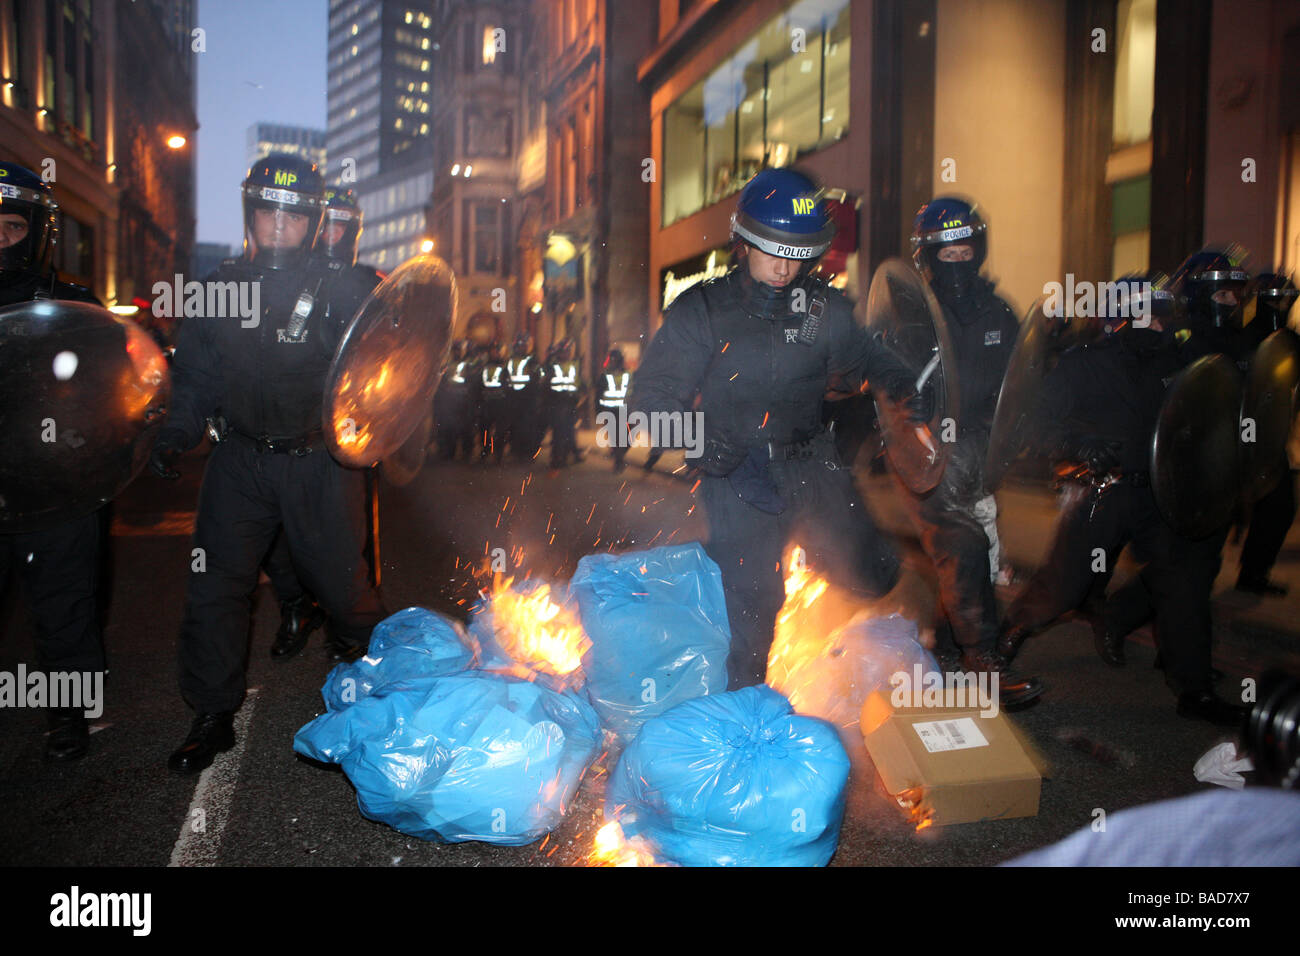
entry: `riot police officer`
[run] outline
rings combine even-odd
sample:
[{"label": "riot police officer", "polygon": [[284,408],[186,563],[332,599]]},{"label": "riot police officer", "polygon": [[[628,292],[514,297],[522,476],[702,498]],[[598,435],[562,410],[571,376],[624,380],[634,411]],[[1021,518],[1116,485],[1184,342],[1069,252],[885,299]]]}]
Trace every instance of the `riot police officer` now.
[{"label": "riot police officer", "polygon": [[506,364],[500,354],[500,346],[494,342],[484,348],[480,379],[480,403],[481,441],[480,460],[485,461],[490,453],[497,464],[502,462],[508,434],[509,421],[507,408],[509,400],[510,383]]},{"label": "riot police officer", "polygon": [[471,361],[468,353],[469,341],[463,339],[454,341],[448,363],[444,371],[434,398],[434,415],[437,426],[437,442],[439,455],[444,460],[453,460],[461,447],[465,447],[467,459],[473,432],[470,402]]},{"label": "riot police officer", "polygon": [[[39,667],[47,673],[106,671],[97,597],[105,542],[102,509],[40,531],[0,534],[0,594],[9,580],[11,569],[23,581],[36,623],[35,644]],[[38,175],[15,163],[0,160],[0,307],[40,299],[61,299],[101,304],[87,288],[59,281],[52,265],[57,239],[56,216],[57,204],[49,187]],[[48,714],[50,729],[45,748],[46,759],[63,761],[81,758],[88,749],[89,730],[83,709],[54,708]]]},{"label": "riot police officer", "polygon": [[[1269,575],[1296,515],[1295,472],[1288,459],[1281,466],[1281,479],[1274,488],[1253,504],[1250,515],[1248,530],[1241,549],[1239,574],[1235,589],[1255,594],[1281,596],[1287,593],[1286,587],[1270,580]],[[1299,292],[1289,277],[1274,272],[1258,275],[1253,284],[1253,319],[1244,329],[1252,348],[1256,348],[1272,333],[1281,330],[1300,358],[1300,340],[1288,325],[1288,317]]]},{"label": "riot police officer", "polygon": [[732,640],[727,666],[732,690],[763,682],[776,618],[785,596],[781,565],[786,545],[797,539],[813,564],[834,580],[875,597],[890,591],[899,577],[900,563],[892,543],[879,532],[836,454],[833,438],[821,425],[823,396],[831,379],[871,384],[908,403],[912,417],[920,416],[907,367],[855,322],[847,300],[809,272],[831,242],[835,227],[817,187],[806,177],[787,168],[760,172],[742,190],[732,224],[733,266],[725,276],[698,284],[683,292],[668,310],[633,381],[632,412],[690,414],[698,395],[704,431],[703,452],[694,462],[704,474],[699,487],[709,522],[707,552],[721,570]]},{"label": "riot police officer", "polygon": [[987,225],[973,204],[955,197],[938,197],[923,206],[915,218],[911,240],[914,262],[929,284],[942,308],[954,350],[960,393],[961,414],[955,442],[950,443],[948,464],[938,485],[926,494],[914,494],[900,481],[896,481],[923,548],[937,572],[942,617],[936,629],[936,652],[945,670],[957,670],[962,663],[974,670],[1001,671],[1000,692],[1003,704],[1025,703],[1043,692],[1036,679],[1011,677],[997,656],[998,614],[991,551],[996,554],[996,503],[984,486],[983,468],[999,391],[1020,326],[1013,311],[980,272],[987,255]]},{"label": "riot police officer", "polygon": [[576,422],[580,398],[583,386],[580,377],[580,367],[574,356],[574,345],[572,339],[564,338],[555,344],[547,356],[547,416],[552,435],[551,452],[551,464],[553,468],[565,467],[572,457],[576,462],[581,460],[576,438]]},{"label": "riot police officer", "polygon": [[[278,662],[290,660],[303,650],[312,632],[325,623],[325,615],[318,603],[303,587],[293,566],[286,538],[281,531],[263,566],[281,607],[281,622],[270,650],[271,660]],[[352,190],[328,185],[324,193],[324,213],[322,225],[313,248],[314,255],[328,262],[335,262],[352,271],[357,288],[374,288],[382,277],[372,267],[357,264],[357,247],[363,224],[362,211]],[[328,648],[331,660],[340,660],[348,651],[332,638]],[[336,316],[345,323],[351,320],[350,316]],[[326,303],[328,323],[329,317],[330,303]]]},{"label": "riot police officer", "polygon": [[511,356],[506,363],[508,386],[505,408],[507,439],[513,459],[520,462],[530,462],[536,455],[541,443],[539,424],[542,420],[539,399],[541,395],[537,361],[534,352],[533,336],[521,331],[512,344]]},{"label": "riot police officer", "polygon": [[[612,413],[617,417],[620,410],[626,407],[632,380],[631,373],[626,370],[624,355],[620,349],[615,348],[609,350],[603,363],[597,403],[599,411]],[[610,431],[610,435],[613,440],[612,453],[615,473],[621,472],[626,466],[626,458],[629,435]]]},{"label": "riot police officer", "polygon": [[214,279],[256,290],[261,310],[249,316],[204,315],[186,320],[176,354],[172,407],[150,463],[156,473],[174,478],[176,457],[200,442],[205,418],[218,408],[229,429],[208,460],[199,499],[194,540],[196,558],[189,577],[180,643],[180,685],[183,696],[197,714],[186,740],[168,761],[173,773],[196,773],[234,744],[233,716],[244,695],[249,596],[256,585],[258,567],[282,524],[295,570],[327,613],[340,657],[355,657],[363,653],[373,626],[386,615],[378,595],[368,582],[362,556],[364,480],[361,472],[342,468],[327,452],[321,426],[324,382],[338,339],[370,289],[339,261],[309,256],[322,220],[324,184],[315,165],[299,157],[274,154],[254,165],[242,187],[246,238],[243,258],[224,261]]},{"label": "riot police officer", "polygon": [[[1146,275],[1120,279],[1127,289],[1119,302],[1101,302],[1100,339],[1065,350],[1045,381],[1042,399],[1048,449],[1063,452],[1070,462],[1057,471],[1067,477],[1061,497],[1061,511],[1048,556],[1009,608],[999,648],[1006,657],[1014,656],[1025,639],[1062,615],[1081,606],[1092,588],[1103,587],[1125,546],[1142,566],[1137,585],[1149,599],[1156,615],[1167,681],[1177,695],[1178,714],[1230,725],[1240,719],[1241,710],[1217,698],[1211,690],[1209,593],[1212,582],[1203,581],[1199,545],[1178,535],[1161,516],[1151,486],[1148,453],[1165,392],[1187,360],[1177,344],[1179,301],[1158,276]],[[1094,612],[1098,651],[1109,665],[1123,666],[1122,637],[1115,639],[1117,619],[1126,614],[1128,585]]]}]

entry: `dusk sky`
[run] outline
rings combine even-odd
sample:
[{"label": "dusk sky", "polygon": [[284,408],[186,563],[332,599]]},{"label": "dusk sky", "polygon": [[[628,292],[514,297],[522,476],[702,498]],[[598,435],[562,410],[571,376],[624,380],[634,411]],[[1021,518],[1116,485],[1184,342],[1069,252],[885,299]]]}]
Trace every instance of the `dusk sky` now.
[{"label": "dusk sky", "polygon": [[247,171],[246,130],[257,121],[279,122],[324,129],[327,115],[327,0],[199,0],[196,24],[206,30],[206,51],[198,56],[197,240],[238,245],[242,240],[239,186]]}]

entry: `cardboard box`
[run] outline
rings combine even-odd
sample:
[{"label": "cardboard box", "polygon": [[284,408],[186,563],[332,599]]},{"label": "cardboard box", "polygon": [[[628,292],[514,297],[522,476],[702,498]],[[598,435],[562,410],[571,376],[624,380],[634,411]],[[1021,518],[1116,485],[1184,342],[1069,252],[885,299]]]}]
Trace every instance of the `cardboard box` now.
[{"label": "cardboard box", "polygon": [[982,718],[979,707],[893,707],[888,696],[876,691],[865,702],[860,719],[866,746],[884,788],[910,820],[921,825],[944,825],[1037,815],[1042,776],[1047,775],[1045,764],[1002,713]]}]

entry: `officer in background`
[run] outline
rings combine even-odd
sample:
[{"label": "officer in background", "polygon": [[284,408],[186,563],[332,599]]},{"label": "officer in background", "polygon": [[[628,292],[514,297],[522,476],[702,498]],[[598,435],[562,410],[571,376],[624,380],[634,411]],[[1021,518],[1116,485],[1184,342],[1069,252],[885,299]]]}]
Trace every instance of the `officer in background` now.
[{"label": "officer in background", "polygon": [[481,442],[480,461],[485,461],[491,454],[496,464],[501,464],[508,435],[508,410],[510,383],[506,365],[500,354],[500,346],[494,342],[484,347],[482,368],[480,374]]},{"label": "officer in background", "polygon": [[453,343],[449,359],[434,397],[434,415],[437,428],[437,444],[440,458],[449,461],[454,459],[458,451],[463,447],[468,460],[473,434],[473,423],[471,419],[470,392],[471,361],[468,356],[469,340],[460,339]]},{"label": "officer in background", "polygon": [[364,475],[337,464],[327,452],[321,426],[324,382],[338,339],[371,289],[340,261],[309,257],[322,220],[325,187],[315,165],[300,157],[274,153],[253,166],[243,186],[245,256],[224,261],[214,277],[219,282],[256,283],[262,310],[250,319],[216,316],[192,317],[183,325],[174,368],[172,407],[151,459],[151,468],[164,477],[175,478],[177,456],[199,443],[205,419],[219,409],[229,431],[209,457],[199,497],[193,544],[197,555],[189,577],[180,643],[180,685],[183,696],[197,714],[186,740],[167,762],[173,773],[197,773],[234,744],[233,717],[244,696],[250,596],[257,583],[258,568],[282,525],[294,568],[327,613],[341,657],[354,658],[364,653],[372,627],[386,615],[378,595],[368,582],[362,555]]},{"label": "officer in background", "polygon": [[[22,580],[36,624],[35,646],[39,668],[46,673],[106,671],[97,597],[105,545],[102,509],[37,532],[0,533],[0,595],[13,572]],[[0,160],[0,308],[38,299],[59,299],[101,304],[87,288],[59,281],[52,264],[57,241],[57,204],[48,185],[38,175],[15,163]],[[89,730],[83,709],[63,708],[49,710],[45,757],[50,760],[67,761],[82,757],[88,750]]]},{"label": "officer in background", "polygon": [[900,563],[892,543],[879,532],[837,456],[832,436],[822,426],[823,395],[834,381],[845,391],[859,390],[863,379],[909,405],[909,417],[920,422],[922,411],[906,366],[854,320],[849,302],[810,272],[830,244],[835,226],[817,187],[807,177],[786,168],[761,171],[742,190],[732,222],[733,266],[725,276],[693,285],[674,301],[648,348],[633,384],[632,412],[691,414],[698,395],[704,430],[702,455],[692,460],[704,474],[699,487],[709,522],[707,552],[721,570],[732,639],[728,668],[730,690],[763,682],[776,619],[785,596],[781,563],[788,543],[797,539],[820,574],[874,597],[890,591],[899,577]]},{"label": "officer in background", "polygon": [[542,414],[541,401],[542,391],[532,336],[521,331],[512,343],[512,355],[505,365],[509,387],[505,409],[509,445],[512,456],[517,462],[531,462],[540,448]]},{"label": "officer in background", "polygon": [[987,226],[974,205],[961,199],[940,196],[922,207],[915,219],[911,240],[914,262],[933,290],[943,312],[953,346],[960,392],[960,419],[955,443],[949,445],[949,460],[938,486],[922,495],[895,481],[924,549],[937,573],[941,614],[936,616],[936,654],[944,670],[999,670],[1002,704],[1021,704],[1040,696],[1043,687],[1037,679],[1012,677],[996,653],[999,617],[995,588],[997,531],[995,498],[984,488],[983,472],[998,395],[1020,327],[1014,313],[980,271],[987,255]]},{"label": "officer in background", "polygon": [[[610,349],[602,365],[602,370],[597,401],[598,412],[609,412],[618,417],[619,409],[626,407],[632,379],[631,373],[626,370],[624,355],[620,349]],[[614,462],[613,469],[616,473],[622,472],[626,466],[626,458],[629,435],[612,431],[608,432],[614,441],[612,452]]]},{"label": "officer in background", "polygon": [[[1283,596],[1288,592],[1286,587],[1270,580],[1269,575],[1296,515],[1295,483],[1296,473],[1288,459],[1282,463],[1281,479],[1273,489],[1253,504],[1248,529],[1241,551],[1237,590],[1265,596]],[[1293,346],[1300,342],[1288,325],[1288,317],[1299,292],[1288,277],[1275,272],[1258,275],[1253,284],[1253,317],[1244,330],[1253,352],[1272,332],[1285,329],[1284,333]]]},{"label": "officer in background", "polygon": [[583,385],[580,376],[580,366],[574,356],[574,343],[570,338],[563,338],[554,345],[547,356],[546,395],[547,420],[552,433],[551,450],[551,467],[564,468],[572,457],[575,462],[583,460],[576,441],[576,424]]},{"label": "officer in background", "polygon": [[[1231,726],[1240,721],[1243,710],[1216,697],[1212,691],[1209,583],[1201,577],[1203,558],[1196,543],[1179,536],[1161,516],[1150,484],[1149,449],[1165,392],[1187,360],[1178,345],[1179,302],[1159,278],[1150,274],[1119,279],[1128,287],[1123,303],[1100,302],[1101,339],[1067,350],[1045,380],[1043,416],[1049,430],[1048,449],[1068,450],[1070,462],[1057,470],[1066,478],[1059,517],[1049,554],[1008,610],[1000,651],[1013,658],[1025,639],[1064,614],[1081,606],[1094,585],[1105,583],[1125,546],[1142,567],[1137,584],[1154,609],[1167,682],[1177,696],[1178,714]],[[1127,614],[1127,586],[1093,613],[1098,653],[1111,666],[1124,665],[1122,638],[1114,639],[1117,618]]]},{"label": "officer in background", "polygon": [[[266,560],[264,567],[281,607],[281,623],[270,649],[271,660],[281,662],[294,658],[303,650],[313,631],[325,623],[325,615],[319,605],[303,587],[294,568],[286,539],[282,530]],[[313,249],[314,255],[328,262],[335,262],[351,272],[358,289],[365,287],[373,289],[383,278],[375,269],[357,263],[357,247],[363,224],[363,213],[352,190],[341,187],[326,186],[323,223]],[[327,648],[330,659],[337,661],[348,653],[346,645],[332,638]],[[353,316],[339,316],[345,328]]]}]

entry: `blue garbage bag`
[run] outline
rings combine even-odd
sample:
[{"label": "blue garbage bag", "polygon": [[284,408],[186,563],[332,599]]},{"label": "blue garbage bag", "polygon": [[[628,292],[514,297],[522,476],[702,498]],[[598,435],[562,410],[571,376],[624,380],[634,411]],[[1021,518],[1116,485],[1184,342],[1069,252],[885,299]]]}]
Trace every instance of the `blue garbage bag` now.
[{"label": "blue garbage bag", "polygon": [[356,789],[361,814],[409,835],[437,842],[478,841],[515,847],[533,842],[559,825],[602,738],[597,716],[587,702],[572,692],[560,693],[537,684],[502,675],[470,671],[409,686],[388,685],[346,707],[322,714],[297,732],[294,750],[313,759],[340,764]]},{"label": "blue garbage bag", "polygon": [[726,690],[726,665],[730,636],[720,570],[697,542],[619,554],[595,554],[582,557],[569,586],[579,602],[582,623],[593,645],[583,659],[588,694],[604,726],[629,742],[644,721],[693,698]]},{"label": "blue garbage bag", "polygon": [[626,835],[645,839],[659,856],[683,866],[819,866],[828,863],[835,851],[843,813],[850,762],[834,727],[820,719],[795,715],[786,699],[769,687],[762,685],[692,700],[646,722],[620,759],[608,790],[604,810],[606,819],[618,819]]},{"label": "blue garbage bag", "polygon": [[455,624],[448,618],[424,608],[410,607],[387,617],[373,628],[366,656],[351,664],[340,664],[331,671],[321,692],[328,710],[338,710],[389,685],[400,684],[408,686],[468,669],[473,661],[473,652],[462,640]]},{"label": "blue garbage bag", "polygon": [[894,686],[892,676],[904,671],[910,680],[915,680],[917,666],[921,674],[940,671],[934,657],[919,643],[917,624],[899,614],[878,615],[866,610],[826,637],[815,655],[805,653],[796,657],[793,663],[769,668],[767,678],[772,686],[787,697],[797,713],[821,718],[835,725],[847,737],[860,739],[860,714],[866,699],[876,690],[889,696]]}]

